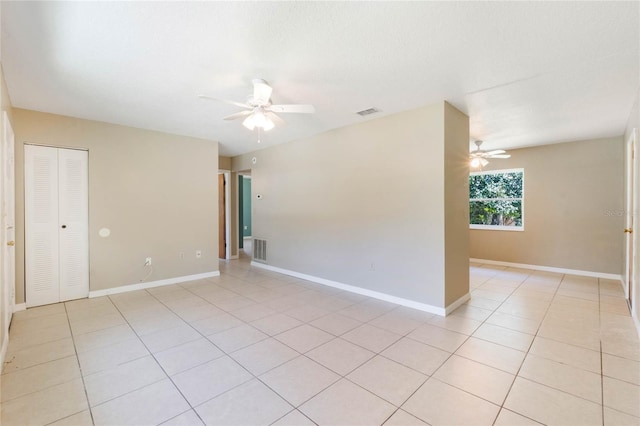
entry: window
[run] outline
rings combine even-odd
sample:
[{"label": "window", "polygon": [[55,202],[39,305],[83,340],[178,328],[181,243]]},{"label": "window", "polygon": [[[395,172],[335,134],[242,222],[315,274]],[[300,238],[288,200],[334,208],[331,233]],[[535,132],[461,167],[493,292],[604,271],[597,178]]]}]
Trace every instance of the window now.
[{"label": "window", "polygon": [[470,229],[523,230],[523,191],[524,169],[511,169],[503,170],[471,173],[469,177],[470,202]]}]

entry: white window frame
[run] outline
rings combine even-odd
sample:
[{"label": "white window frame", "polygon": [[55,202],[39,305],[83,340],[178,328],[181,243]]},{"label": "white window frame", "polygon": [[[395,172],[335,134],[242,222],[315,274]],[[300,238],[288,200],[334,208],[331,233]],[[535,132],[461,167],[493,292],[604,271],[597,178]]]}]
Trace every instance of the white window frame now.
[{"label": "white window frame", "polygon": [[[477,230],[509,231],[521,232],[525,230],[524,226],[525,220],[525,187],[524,168],[514,168],[510,169],[506,169],[472,172],[468,176],[493,174],[522,173],[522,193],[521,204],[522,226],[489,225],[469,224],[470,229]],[[519,200],[514,198],[474,198],[473,201],[494,200]],[[469,204],[473,200],[469,197]]]}]

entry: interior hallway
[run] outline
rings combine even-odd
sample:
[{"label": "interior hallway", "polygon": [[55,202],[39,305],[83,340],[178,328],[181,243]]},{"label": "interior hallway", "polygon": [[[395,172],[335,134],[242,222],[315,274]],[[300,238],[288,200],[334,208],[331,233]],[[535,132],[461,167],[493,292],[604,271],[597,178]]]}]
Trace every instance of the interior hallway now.
[{"label": "interior hallway", "polygon": [[252,267],[243,255],[242,259],[221,263],[221,277],[104,297],[80,300],[30,309],[14,314],[8,357],[2,373],[2,424],[6,426],[31,424],[82,425],[205,424],[278,425],[331,424],[353,425],[472,424],[640,424],[640,343],[619,284],[613,281],[471,264],[472,300],[445,318]]}]

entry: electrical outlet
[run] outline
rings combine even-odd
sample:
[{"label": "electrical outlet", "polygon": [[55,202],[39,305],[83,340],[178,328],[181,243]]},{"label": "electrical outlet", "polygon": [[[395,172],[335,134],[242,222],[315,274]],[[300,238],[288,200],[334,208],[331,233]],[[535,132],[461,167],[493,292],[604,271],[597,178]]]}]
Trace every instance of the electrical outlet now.
[{"label": "electrical outlet", "polygon": [[145,266],[151,266],[152,264],[152,259],[151,257],[147,257],[145,260]]},{"label": "electrical outlet", "polygon": [[202,257],[202,253],[201,250],[196,250],[195,256],[197,257],[195,258],[200,258]]}]

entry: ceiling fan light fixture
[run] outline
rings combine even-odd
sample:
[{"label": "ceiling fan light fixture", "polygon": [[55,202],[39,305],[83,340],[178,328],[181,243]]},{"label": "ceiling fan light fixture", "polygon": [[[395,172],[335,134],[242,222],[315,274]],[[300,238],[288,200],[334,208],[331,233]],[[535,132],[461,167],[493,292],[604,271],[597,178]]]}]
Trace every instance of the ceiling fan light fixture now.
[{"label": "ceiling fan light fixture", "polygon": [[489,162],[489,161],[483,158],[477,157],[473,157],[470,162],[470,166],[473,168],[480,168],[485,166],[490,163]]},{"label": "ceiling fan light fixture", "polygon": [[254,118],[252,113],[252,115],[250,115],[242,121],[243,126],[252,131],[253,131],[255,127],[256,127]]},{"label": "ceiling fan light fixture", "polygon": [[274,122],[268,117],[259,109],[258,109],[246,118],[245,119],[242,124],[249,130],[253,130],[257,127],[265,131],[268,131],[274,128],[275,126]]},{"label": "ceiling fan light fixture", "polygon": [[470,164],[471,168],[481,168],[485,166],[489,163],[488,159],[504,159],[512,157],[509,153],[508,155],[505,150],[499,149],[488,151],[482,150],[481,146],[483,142],[482,140],[475,140],[474,142],[476,146],[476,150],[471,150],[469,154],[470,158]]},{"label": "ceiling fan light fixture", "polygon": [[264,122],[259,126],[257,124],[257,126],[262,128],[264,131],[268,131],[274,128],[275,126],[274,122],[269,118],[265,116],[264,118]]},{"label": "ceiling fan light fixture", "polygon": [[307,104],[273,104],[271,100],[271,95],[273,91],[272,87],[263,79],[252,79],[253,92],[245,103],[222,99],[205,95],[200,95],[200,98],[223,102],[229,104],[243,108],[244,110],[227,116],[222,118],[225,120],[243,119],[242,125],[253,132],[257,127],[259,131],[268,131],[272,129],[277,125],[284,125],[285,121],[278,116],[279,113],[286,113],[309,114],[315,113],[315,109],[313,105]]}]

